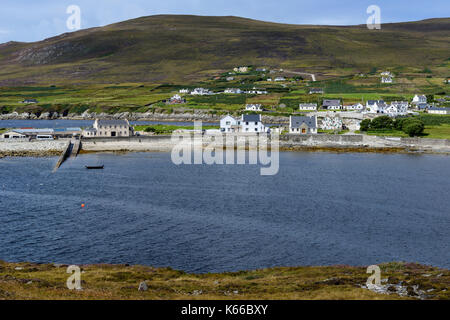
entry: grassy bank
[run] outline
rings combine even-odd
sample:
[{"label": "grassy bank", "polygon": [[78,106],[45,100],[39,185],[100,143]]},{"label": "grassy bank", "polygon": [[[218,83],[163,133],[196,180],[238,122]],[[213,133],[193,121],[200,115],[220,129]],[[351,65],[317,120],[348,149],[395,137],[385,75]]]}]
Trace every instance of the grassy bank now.
[{"label": "grassy bank", "polygon": [[[405,296],[399,295],[393,287],[387,290],[390,294],[376,293],[360,286],[364,286],[369,275],[366,271],[366,267],[336,266],[306,267],[286,267],[216,274],[190,274],[168,268],[157,268],[142,266],[112,265],[82,265],[81,282],[82,290],[68,290],[66,286],[67,279],[70,275],[66,272],[67,266],[62,265],[0,262],[0,299],[413,299],[418,297],[417,292],[425,299],[450,299],[450,271],[416,264],[390,263],[380,265],[382,285],[396,285],[400,283]],[[139,284],[145,281],[148,287],[148,291],[138,291]]]},{"label": "grassy bank", "polygon": [[[169,125],[157,124],[155,125],[135,125],[134,128],[135,131],[153,132],[155,134],[171,134],[173,131],[178,130],[194,130],[194,126],[185,126]],[[206,130],[209,129],[217,129],[220,127],[216,126],[202,126],[202,129]]]}]

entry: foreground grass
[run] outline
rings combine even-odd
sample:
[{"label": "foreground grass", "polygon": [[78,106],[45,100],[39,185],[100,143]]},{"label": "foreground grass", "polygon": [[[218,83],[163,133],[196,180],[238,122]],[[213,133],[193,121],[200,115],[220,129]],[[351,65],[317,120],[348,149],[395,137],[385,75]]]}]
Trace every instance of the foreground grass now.
[{"label": "foreground grass", "polygon": [[[173,131],[178,130],[194,130],[194,126],[185,126],[169,125],[158,124],[154,125],[135,125],[133,130],[137,131],[152,132],[156,134],[171,134]],[[220,127],[216,126],[202,126],[202,129],[206,130],[209,129],[217,129]]]},{"label": "foreground grass", "polygon": [[[427,299],[450,299],[450,271],[416,264],[394,263],[380,265],[381,271],[381,279],[387,279],[386,283],[397,284],[401,282],[412,296],[400,297],[397,293],[381,294],[362,288],[368,278],[365,267],[336,266],[310,267],[286,267],[218,274],[189,274],[167,268],[157,268],[142,266],[112,265],[82,265],[82,290],[67,290],[66,281],[69,276],[64,265],[0,262],[0,299],[414,299],[411,287],[415,286],[427,293]],[[148,286],[148,291],[138,291],[138,286],[144,280]]]}]

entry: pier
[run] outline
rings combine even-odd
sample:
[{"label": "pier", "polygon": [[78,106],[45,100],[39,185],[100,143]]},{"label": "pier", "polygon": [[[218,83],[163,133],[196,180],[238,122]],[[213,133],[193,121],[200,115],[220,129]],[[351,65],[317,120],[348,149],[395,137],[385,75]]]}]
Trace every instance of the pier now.
[{"label": "pier", "polygon": [[74,141],[70,140],[65,147],[52,172],[56,172],[58,168],[62,165],[67,158],[76,158],[81,148],[81,142],[80,140],[76,140]]}]

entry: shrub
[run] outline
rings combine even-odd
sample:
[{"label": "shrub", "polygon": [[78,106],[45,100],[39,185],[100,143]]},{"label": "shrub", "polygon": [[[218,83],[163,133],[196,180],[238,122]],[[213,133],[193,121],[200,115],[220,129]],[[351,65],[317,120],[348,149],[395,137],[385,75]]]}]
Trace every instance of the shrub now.
[{"label": "shrub", "polygon": [[369,119],[365,119],[361,121],[360,126],[360,130],[363,131],[368,131],[370,129],[371,125],[371,120]]},{"label": "shrub", "polygon": [[420,135],[422,134],[424,130],[424,126],[423,122],[417,121],[409,121],[408,123],[407,121],[403,127],[403,131],[411,137]]}]

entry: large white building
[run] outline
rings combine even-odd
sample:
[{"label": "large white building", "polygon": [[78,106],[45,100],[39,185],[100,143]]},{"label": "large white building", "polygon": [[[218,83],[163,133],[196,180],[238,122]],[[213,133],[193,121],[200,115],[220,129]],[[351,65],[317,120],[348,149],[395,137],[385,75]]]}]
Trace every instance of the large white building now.
[{"label": "large white building", "polygon": [[253,133],[260,133],[269,131],[264,125],[261,120],[261,114],[245,114],[240,117],[242,118],[238,120],[229,115],[226,116],[220,120],[220,131],[226,133],[232,132]]},{"label": "large white building", "polygon": [[450,108],[446,107],[448,108],[442,107],[437,107],[433,106],[429,108],[428,108],[427,112],[431,114],[437,114],[446,115],[450,114]]},{"label": "large white building", "polygon": [[133,129],[129,124],[128,120],[102,120],[96,119],[93,125],[93,127],[89,128],[83,130],[82,135],[85,137],[128,137],[133,135]]}]

